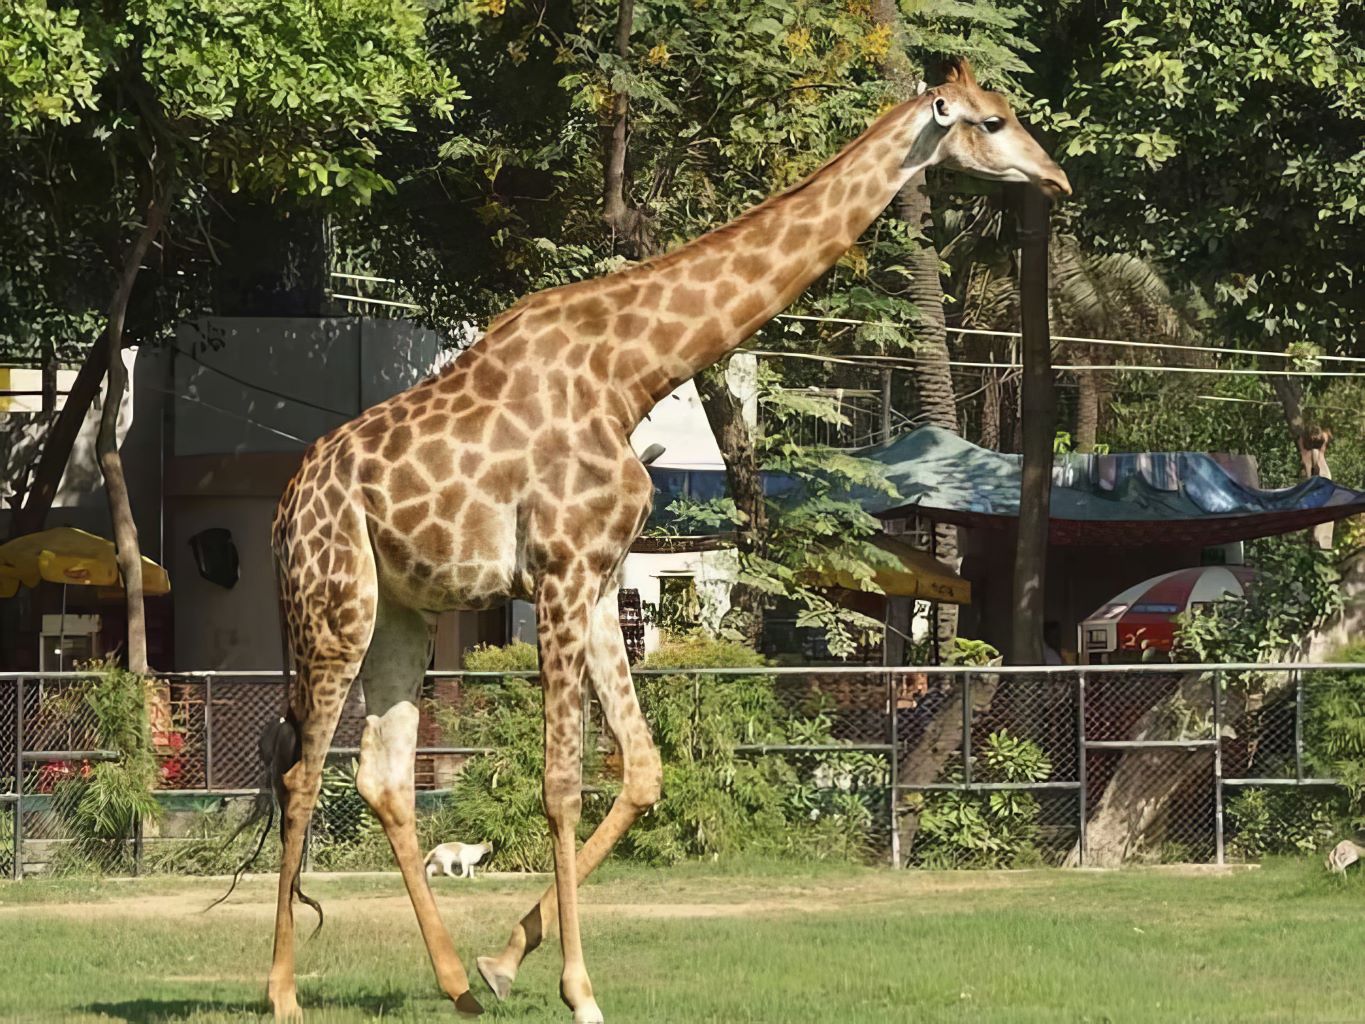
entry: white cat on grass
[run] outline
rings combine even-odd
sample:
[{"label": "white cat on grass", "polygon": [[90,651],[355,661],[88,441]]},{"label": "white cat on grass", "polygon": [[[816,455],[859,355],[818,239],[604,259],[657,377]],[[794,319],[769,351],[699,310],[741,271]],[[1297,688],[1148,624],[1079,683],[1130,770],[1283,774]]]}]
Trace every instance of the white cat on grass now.
[{"label": "white cat on grass", "polygon": [[[444,875],[465,878],[473,878],[475,865],[492,852],[491,843],[467,844],[455,842],[438,845],[425,858],[426,873],[429,878]],[[458,865],[459,871],[453,870]]]}]

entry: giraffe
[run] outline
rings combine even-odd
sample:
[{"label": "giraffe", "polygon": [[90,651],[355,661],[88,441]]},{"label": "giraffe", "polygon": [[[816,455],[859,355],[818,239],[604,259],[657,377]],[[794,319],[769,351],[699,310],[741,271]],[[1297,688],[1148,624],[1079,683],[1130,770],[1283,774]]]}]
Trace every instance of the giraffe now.
[{"label": "giraffe", "polygon": [[[280,783],[283,849],[268,996],[277,1020],[300,1017],[295,981],[293,907],[305,831],[317,798],[323,762],[349,688],[359,677],[367,708],[356,786],[386,830],[440,986],[462,1015],[482,1012],[428,886],[414,825],[414,765],[418,712],[415,704],[428,656],[432,617],[445,610],[485,608],[512,598],[530,600],[536,609],[545,720],[544,800],[554,852],[554,882],[516,926],[502,952],[477,960],[479,972],[498,999],[506,998],[524,957],[541,943],[546,922],[558,917],[562,954],[560,993],[576,1024],[603,1022],[581,951],[577,889],[635,820],[661,797],[661,763],[634,692],[616,609],[619,568],[648,516],[653,490],[649,475],[629,445],[629,435],[659,399],[742,343],[836,261],[919,169],[939,164],[987,179],[1028,182],[1053,195],[1070,194],[1067,177],[1019,123],[1002,97],[979,88],[966,61],[953,61],[942,84],[892,109],[803,182],[670,253],[603,277],[532,294],[497,317],[477,344],[445,370],[362,414],[314,443],[280,501],[272,535],[293,674],[286,720],[297,741]],[[605,818],[579,850],[574,828],[581,814],[581,698],[591,684],[623,757],[623,787]]]}]

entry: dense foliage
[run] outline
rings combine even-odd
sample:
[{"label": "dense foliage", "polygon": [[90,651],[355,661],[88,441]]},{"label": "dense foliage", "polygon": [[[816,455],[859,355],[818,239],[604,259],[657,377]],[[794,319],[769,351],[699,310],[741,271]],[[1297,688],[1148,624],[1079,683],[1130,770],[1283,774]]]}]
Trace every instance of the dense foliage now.
[{"label": "dense foliage", "polygon": [[[654,863],[746,853],[842,859],[865,854],[873,809],[886,804],[885,771],[880,761],[855,754],[825,754],[806,759],[736,750],[746,744],[831,743],[830,724],[818,700],[808,693],[790,694],[769,676],[712,676],[681,672],[637,677],[641,704],[652,725],[664,765],[663,799],[630,831],[618,850],[626,858]],[[493,748],[491,753],[472,758],[463,769],[445,806],[437,811],[441,828],[466,840],[493,843],[495,867],[544,870],[552,863],[541,793],[543,719],[537,682],[510,675],[467,683],[458,712],[440,713],[448,741]],[[693,636],[665,646],[645,663],[644,669],[757,668],[764,663],[757,654],[737,645]],[[589,832],[604,815],[620,783],[619,765],[596,727],[589,732],[582,831]],[[535,648],[522,644],[470,652],[471,671],[520,672],[535,667]]]},{"label": "dense foliage", "polygon": [[[1037,866],[1043,860],[1038,845],[1042,807],[1036,794],[1020,790],[1003,790],[982,794],[953,791],[934,792],[923,799],[915,845],[911,855],[912,864],[928,868],[1001,868]],[[974,775],[978,781],[989,783],[1027,783],[1047,781],[1053,766],[1039,745],[1001,730],[990,734],[975,760]],[[948,781],[961,781],[960,771],[950,771]]]},{"label": "dense foliage", "polygon": [[39,766],[34,778],[25,783],[50,795],[51,807],[72,842],[56,865],[57,870],[89,871],[124,870],[131,858],[130,842],[140,821],[156,820],[162,812],[152,792],[159,778],[159,767],[151,742],[146,712],[147,680],[105,662],[90,676],[73,683],[44,709],[59,720],[88,725],[87,736],[115,758],[88,763],[47,762]]},{"label": "dense foliage", "polygon": [[1181,616],[1176,645],[1190,661],[1243,663],[1282,660],[1298,651],[1309,634],[1320,626],[1329,614],[1340,606],[1339,575],[1330,554],[1303,543],[1301,538],[1289,536],[1263,539],[1250,543],[1248,562],[1258,570],[1258,578],[1245,597],[1224,597],[1210,607]]}]

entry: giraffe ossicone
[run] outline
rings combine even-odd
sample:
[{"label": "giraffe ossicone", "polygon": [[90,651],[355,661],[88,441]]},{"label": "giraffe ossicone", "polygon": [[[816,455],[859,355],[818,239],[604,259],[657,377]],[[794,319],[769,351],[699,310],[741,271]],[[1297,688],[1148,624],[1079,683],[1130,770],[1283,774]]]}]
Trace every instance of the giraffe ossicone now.
[{"label": "giraffe ossicone", "polygon": [[[287,716],[298,737],[298,759],[281,779],[283,849],[269,996],[278,1019],[297,1014],[292,897],[325,757],[348,690],[359,677],[369,712],[357,780],[390,840],[440,985],[462,1013],[481,1011],[432,897],[415,831],[413,780],[417,697],[427,659],[431,616],[444,610],[485,608],[513,597],[536,606],[546,722],[545,802],[555,857],[555,883],[518,924],[500,954],[478,959],[478,969],[498,999],[506,998],[523,958],[540,944],[550,918],[558,916],[563,954],[561,994],[579,1024],[602,1021],[582,954],[576,889],[660,793],[661,764],[634,692],[616,609],[617,574],[649,511],[653,484],[627,439],[645,414],[674,388],[736,348],[836,261],[918,170],[937,164],[995,180],[1026,181],[1054,195],[1070,192],[1066,176],[1019,124],[1002,98],[979,88],[965,62],[956,62],[944,83],[889,111],[802,183],[672,252],[605,277],[529,295],[492,322],[480,341],[441,373],[365,412],[312,445],[281,500],[273,532],[287,640],[295,670]],[[584,685],[592,686],[623,755],[623,787],[609,813],[580,850],[574,839],[580,813],[581,711]]]}]

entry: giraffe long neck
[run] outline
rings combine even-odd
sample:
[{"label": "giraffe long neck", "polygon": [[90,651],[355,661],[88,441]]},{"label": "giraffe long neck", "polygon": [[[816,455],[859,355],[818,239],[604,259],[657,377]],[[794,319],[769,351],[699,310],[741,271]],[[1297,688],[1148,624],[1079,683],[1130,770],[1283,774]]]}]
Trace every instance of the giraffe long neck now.
[{"label": "giraffe long neck", "polygon": [[636,423],[676,387],[739,346],[827,270],[853,244],[915,173],[933,162],[938,137],[927,95],[894,108],[800,184],[746,212],[735,220],[666,255],[627,272],[642,291],[655,297],[654,310],[643,310],[637,332],[627,332],[613,365],[615,382]]}]

